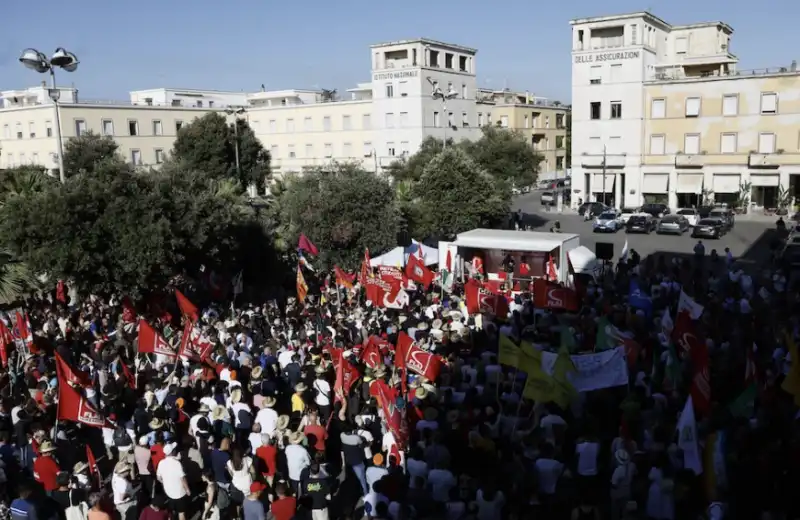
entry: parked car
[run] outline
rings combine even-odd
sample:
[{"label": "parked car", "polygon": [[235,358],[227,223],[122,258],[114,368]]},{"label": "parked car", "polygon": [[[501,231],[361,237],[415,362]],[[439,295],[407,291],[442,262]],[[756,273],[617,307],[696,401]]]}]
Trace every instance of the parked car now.
[{"label": "parked car", "polygon": [[600,202],[584,202],[578,209],[578,215],[583,216],[588,212],[592,215],[598,215],[610,209],[604,204]]},{"label": "parked car", "polygon": [[677,215],[681,215],[685,217],[689,223],[690,226],[694,227],[700,218],[698,210],[691,208],[680,208],[676,213]]},{"label": "parked car", "polygon": [[636,208],[623,208],[620,212],[619,219],[622,225],[627,223],[627,222],[634,214],[639,213]]},{"label": "parked car", "polygon": [[547,206],[547,205],[551,206],[556,204],[556,200],[554,192],[546,191],[541,193],[540,200],[541,204]]},{"label": "parked car", "polygon": [[708,218],[710,214],[714,209],[714,207],[712,206],[702,206],[697,208],[699,219]]},{"label": "parked car", "polygon": [[512,187],[511,190],[512,195],[520,195],[521,193],[520,189],[516,187]]},{"label": "parked car", "polygon": [[720,239],[725,233],[724,222],[718,218],[702,218],[693,229],[691,234],[692,238],[705,238]]},{"label": "parked car", "polygon": [[645,204],[641,207],[640,211],[644,213],[649,213],[654,217],[659,218],[670,213],[670,209],[666,204],[654,203],[648,203],[650,204]]},{"label": "parked car", "polygon": [[722,220],[724,224],[726,231],[733,229],[735,223],[735,219],[734,214],[730,209],[724,208],[714,208],[709,214],[709,218],[718,218]]},{"label": "parked car", "polygon": [[667,215],[660,220],[656,229],[657,234],[676,234],[681,235],[691,227],[687,219],[681,215]]},{"label": "parked car", "polygon": [[652,215],[644,213],[638,213],[630,216],[625,224],[626,233],[646,233],[648,234],[656,228],[656,221]]},{"label": "parked car", "polygon": [[531,189],[531,186],[524,186],[521,191],[522,191],[523,194],[527,194],[530,193]]},{"label": "parked car", "polygon": [[595,220],[593,224],[593,232],[597,233],[600,232],[610,232],[615,233],[620,229],[620,224],[616,212],[607,211],[599,215]]}]

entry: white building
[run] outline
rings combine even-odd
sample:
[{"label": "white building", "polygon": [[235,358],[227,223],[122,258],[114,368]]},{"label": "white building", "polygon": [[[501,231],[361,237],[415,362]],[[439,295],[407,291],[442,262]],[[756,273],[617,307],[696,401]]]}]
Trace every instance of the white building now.
[{"label": "white building", "polygon": [[647,183],[643,170],[646,135],[646,119],[649,115],[646,89],[648,85],[661,79],[669,72],[680,70],[682,74],[699,77],[728,74],[735,70],[737,59],[730,51],[731,27],[721,22],[673,26],[646,11],[623,15],[572,20],[572,138],[573,206],[580,200],[603,200],[618,207],[639,205],[645,202],[673,202],[669,186],[663,182],[664,176],[651,176],[652,182]]},{"label": "white building", "polygon": [[137,105],[184,107],[191,108],[216,108],[241,107],[248,105],[248,92],[231,92],[211,90],[185,89],[163,88],[130,91],[130,100],[132,104]]}]

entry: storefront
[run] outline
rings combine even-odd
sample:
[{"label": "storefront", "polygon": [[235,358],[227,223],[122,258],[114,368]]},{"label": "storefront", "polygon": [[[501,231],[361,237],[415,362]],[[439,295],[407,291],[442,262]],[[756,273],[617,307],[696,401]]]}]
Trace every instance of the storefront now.
[{"label": "storefront", "polygon": [[740,174],[724,173],[715,173],[713,176],[713,195],[715,203],[726,203],[730,206],[734,206],[737,202],[740,189]]},{"label": "storefront", "polygon": [[591,187],[593,198],[596,201],[602,202],[607,205],[612,206],[614,205],[614,193],[616,177],[616,174],[605,172],[607,173],[597,173],[593,174]]},{"label": "storefront", "polygon": [[668,204],[669,177],[669,173],[645,173],[643,176],[643,183],[641,189],[644,203],[659,203]]},{"label": "storefront", "polygon": [[684,208],[698,207],[702,205],[703,201],[703,196],[702,196],[704,180],[704,174],[699,172],[694,172],[688,173],[678,172],[676,185],[677,207]]},{"label": "storefront", "polygon": [[777,173],[765,173],[751,172],[750,176],[751,188],[751,204],[759,208],[777,209],[778,201],[778,194],[780,182],[780,175]]}]

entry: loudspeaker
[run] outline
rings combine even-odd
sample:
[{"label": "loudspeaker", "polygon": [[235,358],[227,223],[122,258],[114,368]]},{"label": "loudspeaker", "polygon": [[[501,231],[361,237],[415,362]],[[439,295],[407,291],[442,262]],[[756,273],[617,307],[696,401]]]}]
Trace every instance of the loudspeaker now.
[{"label": "loudspeaker", "polygon": [[597,259],[607,261],[612,261],[614,254],[614,243],[597,242],[595,247],[595,251]]},{"label": "loudspeaker", "polygon": [[403,247],[409,247],[412,243],[410,234],[406,231],[402,231],[397,234],[397,242],[398,246]]}]

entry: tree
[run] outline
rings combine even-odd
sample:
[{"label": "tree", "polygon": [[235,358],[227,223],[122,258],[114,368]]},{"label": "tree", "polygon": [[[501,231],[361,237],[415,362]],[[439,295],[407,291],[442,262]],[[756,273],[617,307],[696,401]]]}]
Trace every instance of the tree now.
[{"label": "tree", "polygon": [[90,131],[79,136],[68,139],[64,147],[64,166],[65,172],[68,177],[83,173],[91,174],[105,162],[123,162],[118,153],[119,144],[110,136],[101,136]]},{"label": "tree", "polygon": [[[424,169],[431,160],[443,150],[443,141],[428,135],[422,142],[417,152],[409,157],[404,157],[393,162],[388,167],[386,173],[392,177],[395,181],[417,181],[421,176]],[[452,139],[448,139],[448,147],[453,145]]]},{"label": "tree", "polygon": [[44,168],[39,166],[22,166],[0,171],[0,208],[4,206],[7,201],[16,197],[26,197],[43,191],[57,184],[58,180],[53,177],[47,175]]},{"label": "tree", "polygon": [[572,144],[572,118],[571,111],[568,111],[565,117],[565,121],[566,135],[565,141],[566,155],[565,164],[567,169],[571,168]]},{"label": "tree", "polygon": [[0,304],[5,305],[9,305],[21,300],[27,295],[42,289],[44,284],[42,282],[30,268],[27,264],[18,260],[16,256],[9,250],[4,248],[0,248]]},{"label": "tree", "polygon": [[[211,112],[181,128],[175,141],[171,156],[171,160],[183,163],[186,168],[203,172],[215,178],[236,178],[244,190],[254,183],[260,190],[270,170],[270,155],[263,147],[246,121],[240,119],[236,120],[237,130],[227,123],[225,116],[216,112]],[[237,133],[240,173],[237,175],[236,162]]]},{"label": "tree", "polygon": [[337,163],[331,166],[308,171],[301,177],[293,177],[286,182],[285,190],[278,196],[281,215],[277,215],[289,243],[296,244],[300,233],[305,233],[320,250],[319,265],[324,268],[329,268],[336,264],[344,268],[354,269],[358,266],[366,248],[373,252],[380,252],[395,246],[398,229],[394,190],[387,180],[350,163]]},{"label": "tree", "polygon": [[533,185],[536,181],[539,165],[542,159],[519,132],[490,126],[486,126],[482,128],[483,135],[478,141],[462,143],[469,155],[496,180],[509,182],[521,186]]},{"label": "tree", "polygon": [[443,238],[451,238],[461,232],[480,227],[493,227],[503,222],[508,218],[511,196],[509,186],[505,183],[498,183],[479,163],[458,147],[451,147],[434,157],[425,168],[419,182],[414,185],[413,190],[415,202],[411,226],[412,233],[419,239],[435,236]]}]

